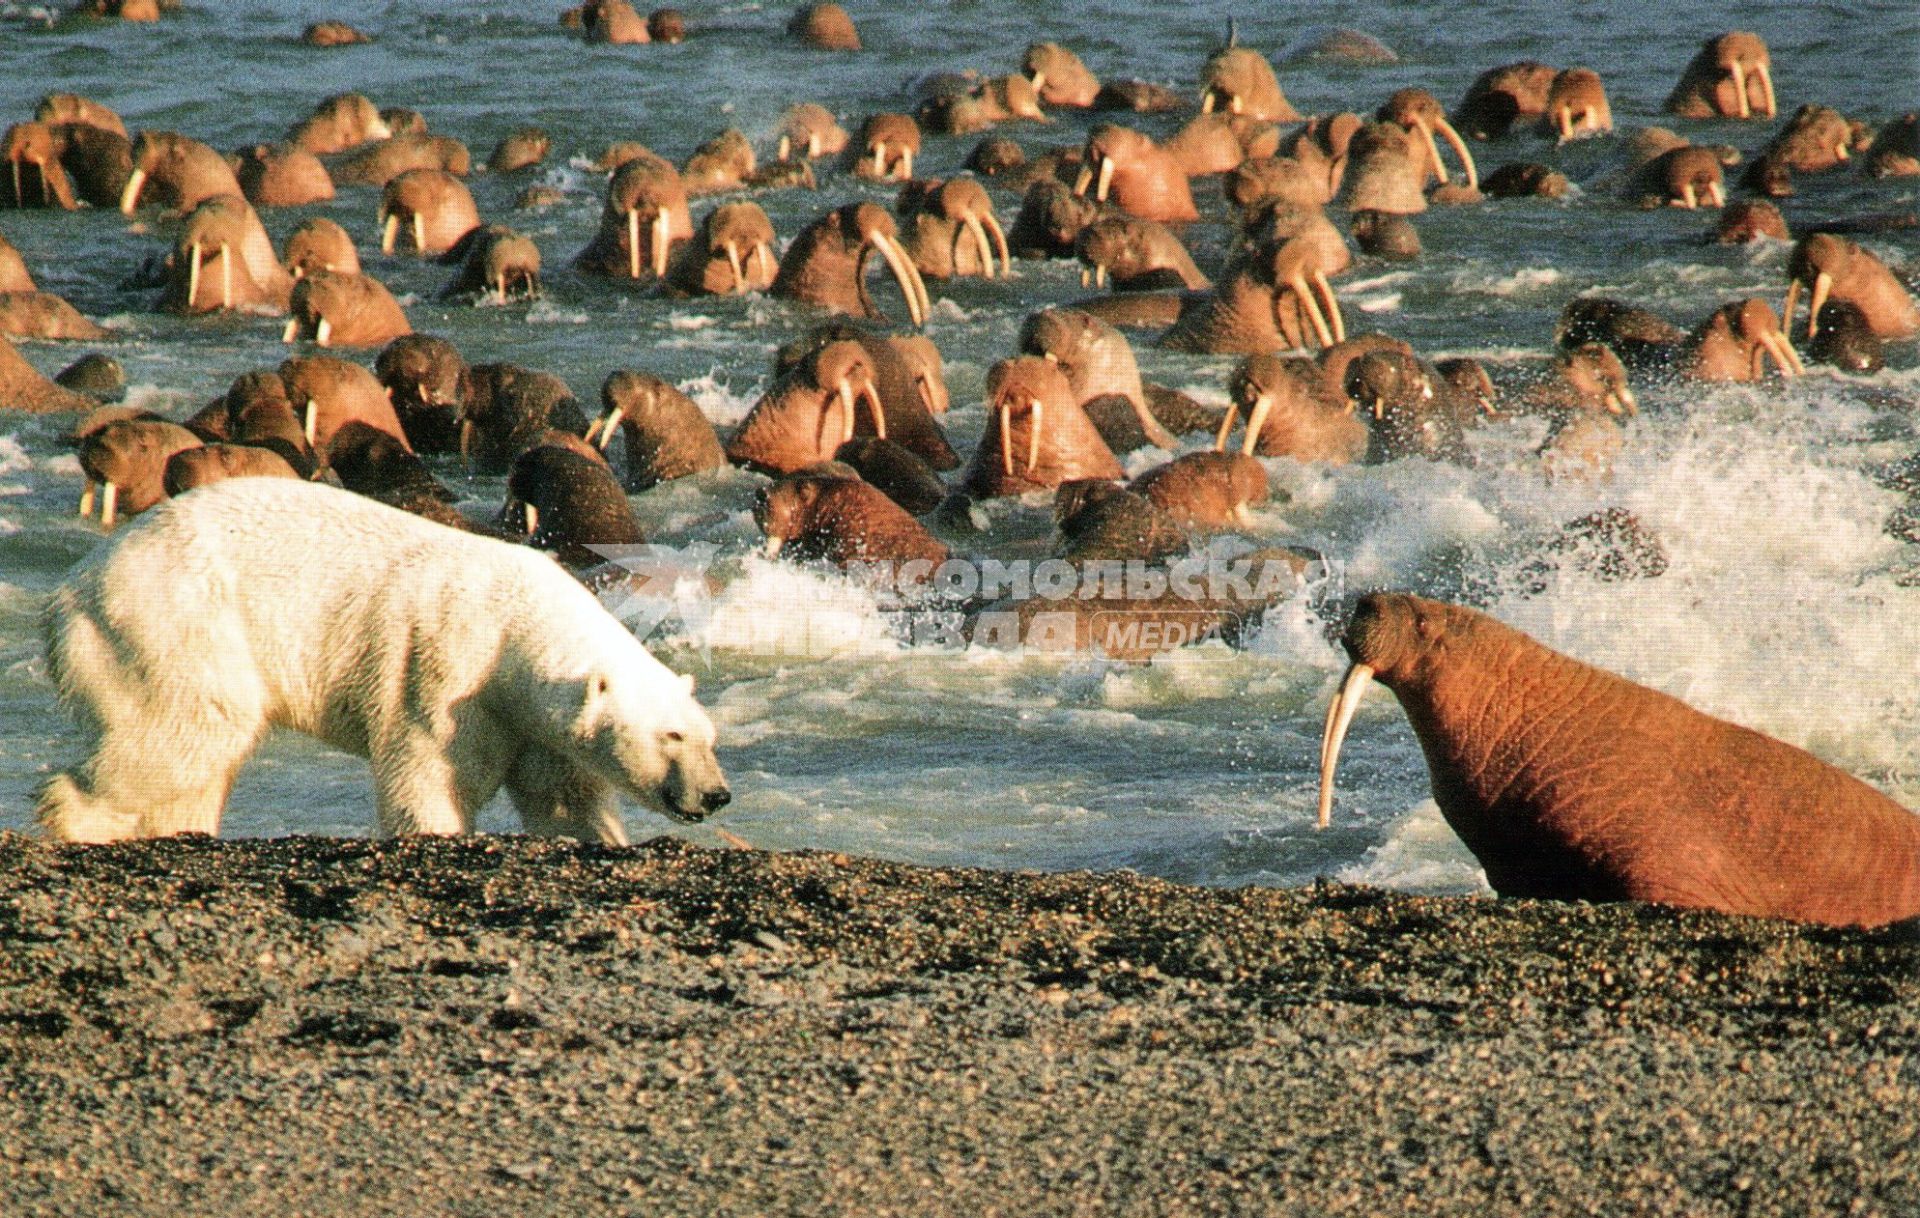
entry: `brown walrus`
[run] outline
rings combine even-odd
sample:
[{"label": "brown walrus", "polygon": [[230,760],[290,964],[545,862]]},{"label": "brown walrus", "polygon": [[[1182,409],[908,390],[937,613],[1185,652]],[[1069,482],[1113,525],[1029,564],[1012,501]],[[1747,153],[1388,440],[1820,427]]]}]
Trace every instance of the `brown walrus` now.
[{"label": "brown walrus", "polygon": [[1237,417],[1244,411],[1246,423],[1241,454],[1343,464],[1361,462],[1369,447],[1369,431],[1342,392],[1331,388],[1312,360],[1267,354],[1246,357],[1229,379],[1230,405],[1216,438],[1215,450],[1224,452]]},{"label": "brown walrus", "polygon": [[272,449],[254,445],[219,442],[179,450],[170,456],[163,467],[163,489],[167,497],[175,497],[195,488],[237,477],[276,477],[300,479],[301,475],[287,459]]},{"label": "brown walrus", "polygon": [[0,414],[10,411],[41,413],[88,410],[96,404],[93,399],[70,391],[54,383],[29,364],[6,338],[0,336]]},{"label": "brown walrus", "polygon": [[617,428],[624,437],[626,490],[643,492],[659,483],[726,466],[726,458],[712,423],[686,394],[655,375],[618,369],[603,382],[601,395],[606,414],[589,426],[586,439],[606,450]]},{"label": "brown walrus", "polygon": [[895,222],[885,210],[870,201],[845,205],[828,212],[801,231],[786,251],[770,289],[773,295],[814,303],[833,311],[871,318],[880,316],[867,291],[864,279],[871,251],[878,250],[898,281],[913,325],[923,325],[930,307],[924,283],[898,238]]},{"label": "brown walrus", "polygon": [[1795,747],[1692,709],[1675,698],[1550,650],[1522,633],[1472,609],[1399,594],[1374,594],[1361,599],[1342,642],[1354,662],[1329,713],[1321,754],[1320,824],[1327,822],[1340,746],[1367,683],[1375,677],[1399,698],[1427,757],[1434,796],[1450,826],[1479,860],[1494,891],[1504,896],[1575,900],[1638,900],[1839,925],[1878,925],[1920,914],[1920,818],[1865,783]]},{"label": "brown walrus", "polygon": [[1148,498],[1181,525],[1221,529],[1230,525],[1251,526],[1251,507],[1265,503],[1270,495],[1266,471],[1254,457],[1239,453],[1204,451],[1187,454],[1140,474],[1128,488]]},{"label": "brown walrus", "polygon": [[1896,276],[1870,252],[1850,240],[1827,233],[1815,233],[1801,239],[1790,256],[1788,268],[1790,283],[1781,314],[1781,323],[1790,332],[1801,286],[1811,285],[1807,330],[1810,339],[1818,333],[1822,310],[1830,300],[1847,302],[1859,309],[1872,333],[1883,338],[1904,338],[1920,331],[1920,306]]},{"label": "brown walrus", "polygon": [[350,422],[357,421],[388,434],[410,451],[402,424],[393,405],[390,391],[366,367],[325,355],[285,360],[278,372],[285,385],[288,400],[301,419],[305,437],[316,453],[325,454],[335,433]]},{"label": "brown walrus", "polygon": [[298,337],[309,337],[319,346],[382,346],[413,331],[400,305],[386,286],[369,275],[316,270],[300,278],[293,288],[290,301],[291,317],[282,335],[283,342],[291,343]]},{"label": "brown walrus", "polygon": [[766,554],[825,561],[840,567],[854,563],[894,563],[923,562],[935,568],[949,557],[949,552],[922,524],[877,488],[856,477],[824,477],[802,473],[760,490],[752,512],[767,538]]},{"label": "brown walrus", "polygon": [[1116,480],[1125,476],[1119,462],[1076,400],[1066,376],[1055,363],[1033,355],[1002,360],[989,371],[986,389],[989,424],[963,480],[964,491],[975,498],[1007,496],[1056,487],[1063,482],[1089,478]]},{"label": "brown walrus", "polygon": [[853,437],[862,421],[881,439],[887,436],[885,412],[875,385],[872,356],[858,341],[835,340],[817,348],[773,385],[742,421],[725,451],[732,462],[776,476],[791,473],[832,458],[834,451]]},{"label": "brown walrus", "polygon": [[201,446],[202,440],[186,428],[161,418],[120,418],[89,430],[83,422],[76,446],[86,484],[80,506],[80,516],[90,516],[96,487],[104,488],[99,510],[102,528],[111,529],[120,515],[133,515],[151,508],[165,497],[163,481],[168,459],[182,449]]}]

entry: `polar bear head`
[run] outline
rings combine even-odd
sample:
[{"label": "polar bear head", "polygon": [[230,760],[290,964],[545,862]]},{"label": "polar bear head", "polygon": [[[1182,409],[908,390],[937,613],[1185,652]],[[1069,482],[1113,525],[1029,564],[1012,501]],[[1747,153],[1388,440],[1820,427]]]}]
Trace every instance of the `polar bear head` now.
[{"label": "polar bear head", "polygon": [[495,677],[494,692],[504,713],[535,731],[549,749],[655,810],[681,822],[697,822],[731,801],[729,787],[714,753],[716,734],[711,720],[693,696],[693,677],[677,675],[653,657],[631,633],[586,597],[590,609],[561,629],[551,622],[516,634],[524,646],[507,648]]},{"label": "polar bear head", "polygon": [[589,766],[649,807],[681,822],[698,822],[731,801],[730,790],[715,753],[716,732],[709,717],[693,696],[693,676],[678,676],[648,656],[654,672],[636,671],[633,665],[597,666],[581,681],[577,712],[566,730],[573,750]]}]

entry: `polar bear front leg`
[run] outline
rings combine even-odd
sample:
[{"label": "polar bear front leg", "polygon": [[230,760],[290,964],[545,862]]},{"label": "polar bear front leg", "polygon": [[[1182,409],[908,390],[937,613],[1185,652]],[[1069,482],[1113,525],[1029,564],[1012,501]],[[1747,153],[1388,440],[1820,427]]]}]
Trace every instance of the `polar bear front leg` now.
[{"label": "polar bear front leg", "polygon": [[474,814],[500,788],[501,764],[469,748],[462,748],[457,738],[449,744],[436,733],[410,726],[373,745],[371,758],[376,792],[378,830],[383,837],[411,834],[454,835],[470,831]]},{"label": "polar bear front leg", "polygon": [[525,749],[507,773],[506,786],[528,834],[543,836],[565,836],[608,845],[625,846],[629,841],[611,784],[549,750],[535,746]]}]

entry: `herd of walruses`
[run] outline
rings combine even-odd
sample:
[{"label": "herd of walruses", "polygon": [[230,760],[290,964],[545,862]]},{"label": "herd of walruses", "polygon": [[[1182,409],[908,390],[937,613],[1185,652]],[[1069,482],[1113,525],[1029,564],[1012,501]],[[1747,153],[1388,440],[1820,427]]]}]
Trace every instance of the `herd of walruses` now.
[{"label": "herd of walruses", "polygon": [[[1549,417],[1543,476],[1605,479],[1637,403],[1632,382],[1660,378],[1755,382],[1804,375],[1808,358],[1871,372],[1885,344],[1920,332],[1920,309],[1899,277],[1835,223],[1793,244],[1782,311],[1759,299],[1732,301],[1689,330],[1622,301],[1584,296],[1566,308],[1553,361],[1520,382],[1464,359],[1429,363],[1402,340],[1349,333],[1333,282],[1363,253],[1383,260],[1420,256],[1413,215],[1496,196],[1566,194],[1569,181],[1548,165],[1522,161],[1481,176],[1469,144],[1533,130],[1559,144],[1613,130],[1612,110],[1598,73],[1525,61],[1485,71],[1450,113],[1426,90],[1401,89],[1369,115],[1297,115],[1266,56],[1228,36],[1187,95],[1139,81],[1101,82],[1070,48],[1035,43],[1015,73],[923,80],[914,112],[871,114],[850,133],[826,105],[795,103],[765,164],[737,130],[716,137],[679,167],[636,143],[605,151],[606,208],[569,268],[671,295],[766,292],[842,315],[777,350],[774,383],[725,441],[681,389],[645,372],[616,371],[591,419],[558,377],[508,364],[469,366],[446,341],[419,334],[337,224],[311,218],[275,249],[258,211],[331,199],[337,185],[380,190],[381,254],[407,251],[458,265],[449,295],[531,295],[541,290],[541,250],[509,226],[484,223],[463,180],[473,167],[464,144],[354,93],[329,98],[283,139],[226,155],[183,134],[129,130],[99,101],[57,92],[5,135],[0,208],[166,208],[174,238],[156,278],[160,308],[187,316],[230,310],[286,315],[284,338],[320,348],[246,375],[183,423],[99,402],[112,362],[93,355],[49,382],[0,337],[0,410],[77,413],[70,437],[104,525],[210,481],[245,476],[324,478],[455,527],[516,534],[582,567],[598,545],[641,540],[626,495],[731,463],[769,476],[754,513],[774,554],[839,563],[947,559],[949,538],[978,542],[970,500],[1050,492],[1066,559],[1166,561],[1201,531],[1246,525],[1268,493],[1265,462],[1470,461],[1465,433],[1517,413]],[[1439,807],[1501,894],[1588,900],[1636,899],[1838,924],[1876,925],[1920,915],[1920,817],[1811,755],[1559,654],[1475,610],[1403,594],[1360,599],[1342,639],[1354,662],[1329,712],[1322,748],[1321,823],[1346,727],[1370,678],[1395,691],[1421,740]],[[1704,42],[1664,105],[1674,117],[1778,123],[1778,132],[1735,180],[1736,153],[1654,127],[1633,135],[1611,187],[1631,203],[1717,211],[1714,240],[1791,240],[1776,206],[1798,175],[1852,170],[1879,178],[1920,174],[1920,136],[1913,113],[1873,128],[1816,104],[1782,115],[1766,43],[1736,31]],[[1098,296],[1028,317],[1018,350],[987,374],[985,435],[969,460],[947,443],[942,355],[926,335],[877,331],[865,274],[878,254],[916,328],[929,316],[929,281],[1010,275],[1013,258],[1078,258]],[[106,332],[36,284],[18,253],[0,238],[0,336],[95,340]],[[1238,355],[1224,412],[1141,379],[1125,329],[1151,329],[1165,350]],[[1034,158],[995,128],[1067,109],[1195,113],[1161,142],[1116,120]],[[839,174],[900,185],[892,212],[863,196],[836,203],[782,246],[753,192],[833,184]],[[679,41],[689,35],[682,13],[588,0],[561,21],[600,43]],[[462,516],[420,455],[458,452],[477,471],[508,475],[508,506],[486,524]],[[858,53],[862,39],[845,9],[816,3],[794,14],[786,33],[826,53]],[[923,132],[983,135],[959,177],[918,177]],[[1657,574],[1658,540],[1617,512],[1603,523],[1626,555],[1613,574]],[[501,141],[484,167],[508,174],[542,163],[552,141],[532,127]],[[1125,483],[1121,456],[1192,433],[1214,442]],[[1189,250],[1182,230],[1223,207],[1238,235],[1227,250]],[[99,16],[154,21],[173,6],[151,0],[91,0]],[[342,22],[319,22],[303,38],[319,48],[368,38]],[[1390,51],[1349,30],[1334,45],[1356,58]],[[380,347],[372,369],[326,352]],[[1196,609],[1165,600],[1133,607],[1148,616]],[[1017,219],[1003,227],[994,202],[1018,194]],[[695,223],[689,200],[731,193]],[[1200,605],[1236,620],[1264,605]],[[624,480],[606,455],[622,437]],[[1805,290],[1804,340],[1790,333]]]}]

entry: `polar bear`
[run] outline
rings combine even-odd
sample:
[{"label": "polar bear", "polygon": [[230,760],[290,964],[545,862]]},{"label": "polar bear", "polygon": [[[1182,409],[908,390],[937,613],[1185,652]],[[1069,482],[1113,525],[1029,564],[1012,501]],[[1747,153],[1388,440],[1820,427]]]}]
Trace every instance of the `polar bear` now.
[{"label": "polar bear", "polygon": [[270,727],[294,728],[372,761],[381,833],[461,833],[504,784],[528,832],[621,844],[627,840],[614,797],[619,790],[680,821],[697,821],[729,802],[711,721],[692,695],[692,678],[674,675],[567,573],[540,552],[446,528],[351,493],[312,483],[256,478],[217,483],[164,503],[80,562],[55,593],[44,617],[50,673],[93,747],[86,763],[51,778],[40,791],[38,818],[50,838],[93,842],[185,832],[215,833],[236,772]]}]

